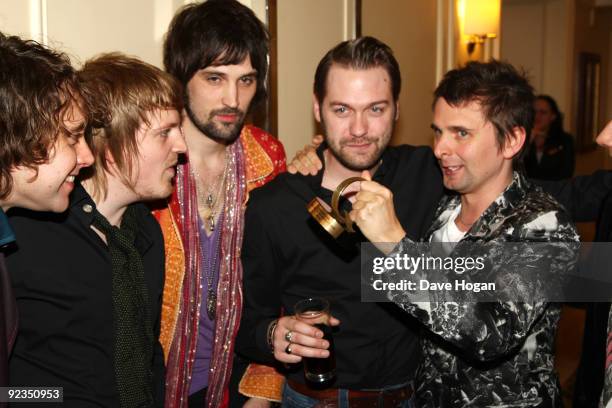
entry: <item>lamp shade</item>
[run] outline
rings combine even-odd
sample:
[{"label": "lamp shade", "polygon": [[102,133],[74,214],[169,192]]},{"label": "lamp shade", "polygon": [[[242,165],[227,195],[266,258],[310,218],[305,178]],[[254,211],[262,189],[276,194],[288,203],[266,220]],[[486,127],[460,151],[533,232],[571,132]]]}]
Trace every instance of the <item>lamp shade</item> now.
[{"label": "lamp shade", "polygon": [[499,32],[499,26],[501,6],[501,0],[465,0],[465,17],[464,33],[470,35],[475,35],[492,37],[496,37]]}]

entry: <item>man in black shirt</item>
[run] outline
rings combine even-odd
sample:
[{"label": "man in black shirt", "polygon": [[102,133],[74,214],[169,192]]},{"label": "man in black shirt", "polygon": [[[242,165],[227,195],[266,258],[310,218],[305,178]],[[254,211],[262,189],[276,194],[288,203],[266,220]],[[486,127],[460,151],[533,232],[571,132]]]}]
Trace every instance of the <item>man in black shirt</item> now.
[{"label": "man in black shirt", "polygon": [[[398,99],[401,82],[398,65],[389,48],[376,39],[367,37],[339,44],[321,60],[315,76],[314,116],[324,126],[327,142],[318,152],[325,169],[314,177],[284,174],[263,188],[252,192],[246,214],[243,250],[245,307],[236,349],[254,360],[268,363],[276,361],[291,364],[282,402],[289,405],[296,398],[312,404],[325,400],[346,400],[371,406],[377,402],[408,404],[412,393],[411,382],[420,360],[418,339],[414,326],[392,307],[382,304],[360,302],[360,244],[365,238],[359,234],[346,234],[334,241],[310,216],[305,206],[316,195],[329,203],[332,192],[342,180],[369,169],[377,181],[389,188],[402,209],[400,223],[418,239],[431,222],[435,205],[442,195],[441,175],[430,149],[406,146],[387,148],[398,114]],[[292,319],[294,303],[309,296],[329,298],[332,315],[340,321],[334,332],[337,378],[331,389],[315,390],[306,385],[301,368],[294,365],[304,357],[326,357],[328,343],[322,338],[322,331]]]},{"label": "man in black shirt", "polygon": [[[5,266],[4,253],[15,244],[15,235],[4,212],[15,207],[41,211],[64,211],[68,205],[68,196],[74,186],[74,176],[83,168],[92,164],[93,156],[83,136],[86,111],[78,97],[79,88],[75,71],[66,55],[52,50],[34,41],[27,41],[15,36],[6,36],[0,33],[0,160],[2,164],[0,172],[0,388],[8,385],[8,361],[17,332],[17,310],[8,272]],[[0,407],[6,407],[6,401],[0,401]]]},{"label": "man in black shirt", "polygon": [[11,222],[19,239],[18,248],[7,260],[20,314],[20,327],[9,369],[11,386],[63,387],[63,407],[140,407],[163,406],[164,365],[161,347],[158,341],[164,261],[164,245],[160,227],[147,208],[140,201],[164,198],[172,192],[172,183],[179,154],[185,152],[186,148],[180,125],[181,94],[179,85],[171,76],[148,64],[119,54],[108,54],[88,61],[78,75],[83,97],[91,113],[91,120],[88,132],[96,163],[71,193],[67,212],[60,214],[18,212],[11,215]]}]

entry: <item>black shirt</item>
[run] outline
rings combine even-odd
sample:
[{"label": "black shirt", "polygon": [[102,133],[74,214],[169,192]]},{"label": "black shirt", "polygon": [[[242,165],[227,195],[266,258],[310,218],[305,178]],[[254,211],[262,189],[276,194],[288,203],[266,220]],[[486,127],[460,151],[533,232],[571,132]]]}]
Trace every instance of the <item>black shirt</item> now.
[{"label": "black shirt", "polygon": [[[10,383],[14,386],[62,386],[64,394],[64,407],[119,407],[114,368],[114,331],[111,260],[106,245],[90,227],[93,217],[94,202],[81,186],[77,185],[71,196],[69,209],[64,214],[38,213],[22,210],[10,214],[10,221],[19,239],[16,251],[7,258],[20,316],[19,332],[9,365]],[[164,272],[164,246],[160,227],[144,205],[137,204],[140,229],[135,245],[143,257],[145,276],[149,297],[156,340],[159,335],[159,322]],[[158,404],[162,404],[164,373],[162,347],[155,341],[153,368]]]},{"label": "black shirt", "polygon": [[536,148],[533,143],[529,143],[527,147],[527,151],[524,159],[524,163],[527,176],[534,179],[543,180],[560,180],[567,179],[573,176],[575,165],[575,156],[574,145],[572,136],[564,132],[560,132],[547,137],[540,160],[538,160]]},{"label": "black shirt", "polygon": [[[306,209],[307,202],[316,195],[330,202],[331,192],[321,187],[322,171],[316,177],[282,174],[273,181],[251,193],[245,217],[245,230],[242,254],[244,273],[244,311],[236,346],[238,352],[260,362],[274,362],[266,342],[267,325],[283,311],[287,314],[293,314],[293,305],[300,299],[317,296],[330,299],[332,314],[342,322],[334,333],[337,375],[335,387],[354,389],[379,388],[412,380],[421,358],[418,336],[413,321],[392,304],[361,303],[360,254],[360,243],[366,239],[360,234],[344,235],[334,241],[310,216]],[[394,195],[394,203],[399,220],[410,237],[417,239],[424,234],[432,222],[435,209],[443,191],[440,171],[430,148],[424,147],[401,146],[387,149],[383,156],[383,161],[372,179],[390,188]],[[293,380],[304,382],[302,371],[300,366],[288,374]]]}]

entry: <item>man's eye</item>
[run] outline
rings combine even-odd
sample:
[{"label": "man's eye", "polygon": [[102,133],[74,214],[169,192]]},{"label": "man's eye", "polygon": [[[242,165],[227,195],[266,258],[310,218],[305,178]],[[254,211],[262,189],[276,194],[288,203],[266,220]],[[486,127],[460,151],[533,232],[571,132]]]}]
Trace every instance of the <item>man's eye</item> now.
[{"label": "man's eye", "polygon": [[221,80],[221,78],[217,76],[208,76],[207,79],[208,82],[215,84],[220,82]]},{"label": "man's eye", "polygon": [[333,109],[336,114],[344,114],[348,112],[348,111],[347,107],[343,106],[339,106]]},{"label": "man's eye", "polygon": [[468,131],[464,130],[459,130],[457,133],[459,136],[463,138],[469,136],[469,135]]},{"label": "man's eye", "polygon": [[255,81],[255,79],[254,78],[250,76],[245,76],[247,77],[243,77],[240,79],[243,84],[246,85],[250,85],[254,83]]},{"label": "man's eye", "polygon": [[163,137],[168,137],[170,135],[171,129],[172,128],[165,128],[160,131],[160,135]]},{"label": "man's eye", "polygon": [[80,138],[76,135],[68,135],[67,137],[67,141],[70,146],[74,146],[78,144],[78,139]]},{"label": "man's eye", "polygon": [[373,106],[371,109],[372,112],[376,113],[380,113],[384,112],[384,107],[380,106]]}]

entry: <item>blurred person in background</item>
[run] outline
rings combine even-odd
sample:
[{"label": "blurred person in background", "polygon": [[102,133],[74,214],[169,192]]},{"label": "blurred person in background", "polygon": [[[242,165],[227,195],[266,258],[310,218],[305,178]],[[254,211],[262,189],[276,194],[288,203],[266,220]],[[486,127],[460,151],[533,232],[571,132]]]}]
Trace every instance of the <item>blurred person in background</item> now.
[{"label": "blurred person in background", "polygon": [[573,137],[563,130],[563,117],[556,102],[550,95],[538,95],[534,103],[535,113],[535,119],[527,152],[524,163],[527,176],[534,179],[545,180],[559,180],[572,178],[575,166],[575,155]]}]

